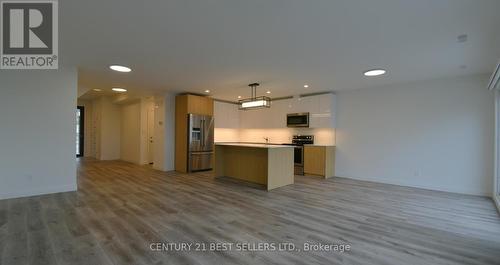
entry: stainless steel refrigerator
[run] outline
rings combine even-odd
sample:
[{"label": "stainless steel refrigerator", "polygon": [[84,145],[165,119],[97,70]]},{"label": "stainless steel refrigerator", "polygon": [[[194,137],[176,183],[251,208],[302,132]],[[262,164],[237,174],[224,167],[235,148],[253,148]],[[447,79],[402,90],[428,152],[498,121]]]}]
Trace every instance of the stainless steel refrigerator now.
[{"label": "stainless steel refrigerator", "polygon": [[188,170],[189,172],[205,170],[209,170],[213,168],[214,152],[214,120],[213,116],[193,114],[188,114],[188,164]]}]

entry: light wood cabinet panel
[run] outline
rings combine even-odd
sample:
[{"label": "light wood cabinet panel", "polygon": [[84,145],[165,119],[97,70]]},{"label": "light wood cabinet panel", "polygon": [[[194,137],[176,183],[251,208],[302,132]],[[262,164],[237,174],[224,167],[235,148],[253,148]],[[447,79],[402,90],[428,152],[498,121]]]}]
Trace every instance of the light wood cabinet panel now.
[{"label": "light wood cabinet panel", "polygon": [[204,115],[209,115],[213,116],[213,99],[211,98],[201,96],[191,95],[183,95],[180,97],[186,97],[187,99],[187,113],[190,113]]},{"label": "light wood cabinet panel", "polygon": [[334,176],[335,172],[335,146],[309,146],[305,145],[304,148],[304,173],[310,175],[315,175],[322,176],[326,178]]},{"label": "light wood cabinet panel", "polygon": [[187,117],[188,101],[188,97],[183,95],[184,96],[177,96],[176,101],[175,134],[176,139],[175,144],[175,170],[181,172],[187,172]]},{"label": "light wood cabinet panel", "polygon": [[306,174],[310,174],[324,176],[325,174],[325,148],[321,147],[309,146],[305,146],[304,149],[304,173]]},{"label": "light wood cabinet panel", "polygon": [[292,184],[294,183],[293,164],[293,148],[266,148],[246,146],[246,147],[231,145],[215,145],[215,177],[229,177],[265,186],[269,190]]},{"label": "light wood cabinet panel", "polygon": [[187,159],[188,155],[187,144],[188,146],[187,131],[188,126],[187,121],[189,113],[213,116],[214,110],[213,99],[207,97],[192,95],[180,95],[176,97],[175,130],[175,135],[176,139],[175,144],[175,171],[186,173],[187,171]]}]

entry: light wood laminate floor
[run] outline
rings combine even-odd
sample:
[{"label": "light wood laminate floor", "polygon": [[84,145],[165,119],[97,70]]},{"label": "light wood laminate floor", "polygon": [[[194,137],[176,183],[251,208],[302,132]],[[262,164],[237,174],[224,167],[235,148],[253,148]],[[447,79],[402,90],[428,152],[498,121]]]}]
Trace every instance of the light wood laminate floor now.
[{"label": "light wood laminate floor", "polygon": [[[0,263],[5,265],[28,264],[267,264],[500,264],[500,218],[491,200],[487,198],[431,191],[337,178],[327,180],[311,177],[296,176],[295,184],[269,192],[220,179],[213,179],[210,172],[191,174],[165,173],[123,162],[105,162],[82,160],[78,167],[79,191],[34,197],[0,201]],[[180,243],[213,242],[252,243],[291,242],[300,248],[304,242],[343,243],[351,245],[351,251],[342,253],[321,251],[311,252],[280,252],[276,251],[248,252],[235,251],[183,252],[156,252],[149,250],[152,242],[176,242]]]}]

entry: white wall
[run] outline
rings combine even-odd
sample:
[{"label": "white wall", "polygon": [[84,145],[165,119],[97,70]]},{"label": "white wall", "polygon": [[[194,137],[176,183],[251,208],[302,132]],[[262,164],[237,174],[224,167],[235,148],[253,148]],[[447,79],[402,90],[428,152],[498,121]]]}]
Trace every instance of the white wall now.
[{"label": "white wall", "polygon": [[121,160],[138,164],[141,164],[141,102],[138,101],[134,103],[128,104],[121,107],[121,133],[120,137],[121,141],[120,150],[121,156],[120,154]]},{"label": "white wall", "polygon": [[174,170],[175,142],[175,95],[170,93],[165,94],[167,95],[155,97],[155,130],[154,137],[155,141],[154,148],[154,163],[153,167],[158,170],[167,171]]},{"label": "white wall", "polygon": [[423,188],[478,195],[490,195],[493,181],[494,115],[494,97],[485,87],[487,76],[474,76],[472,77],[420,82],[390,87],[341,92],[337,94],[337,135],[336,172],[337,176]]},{"label": "white wall", "polygon": [[76,69],[61,69],[59,70],[39,70],[35,71],[7,70],[0,70],[0,124],[2,124],[0,131],[0,199],[28,196],[58,192],[72,191],[77,189],[75,149],[77,76]]},{"label": "white wall", "polygon": [[99,160],[116,160],[120,159],[121,153],[120,154],[121,142],[120,138],[121,130],[121,110],[120,106],[113,103],[111,98],[107,97],[100,97],[94,101],[94,113],[96,128],[97,142],[96,147],[97,145],[96,155]]},{"label": "white wall", "polygon": [[494,92],[495,98],[495,121],[494,126],[495,130],[494,135],[495,139],[494,158],[494,183],[493,187],[492,196],[497,208],[500,213],[500,163],[499,165],[500,151],[500,90],[496,89]]}]

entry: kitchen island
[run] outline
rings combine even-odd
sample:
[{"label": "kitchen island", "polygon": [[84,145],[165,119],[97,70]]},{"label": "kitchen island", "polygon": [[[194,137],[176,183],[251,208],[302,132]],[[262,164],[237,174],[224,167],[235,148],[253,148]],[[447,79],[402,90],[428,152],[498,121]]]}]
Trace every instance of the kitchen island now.
[{"label": "kitchen island", "polygon": [[236,143],[215,143],[215,177],[227,177],[236,179],[265,186],[267,190],[271,190],[280,187],[292,184],[294,183],[294,146],[262,144]]}]

